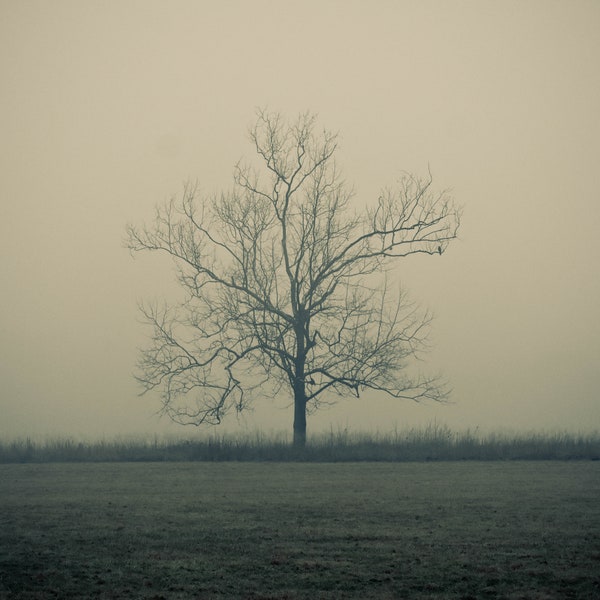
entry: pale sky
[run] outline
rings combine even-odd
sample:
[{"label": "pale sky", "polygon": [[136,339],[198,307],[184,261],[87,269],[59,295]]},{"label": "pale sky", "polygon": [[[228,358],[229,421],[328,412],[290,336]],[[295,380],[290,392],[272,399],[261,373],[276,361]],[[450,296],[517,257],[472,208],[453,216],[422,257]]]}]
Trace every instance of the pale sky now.
[{"label": "pale sky", "polygon": [[[341,133],[338,161],[362,204],[370,202],[404,170],[424,175],[431,166],[436,189],[449,188],[465,210],[460,237],[442,257],[413,257],[397,263],[397,274],[413,297],[434,312],[433,350],[426,358],[427,369],[443,372],[454,388],[452,405],[418,404],[373,395],[341,403],[308,419],[308,430],[388,431],[438,422],[459,430],[590,431],[600,427],[600,2],[576,0],[485,1],[215,0],[63,1],[0,0],[0,437],[59,435],[106,437],[136,433],[191,433],[157,418],[158,398],[142,396],[132,376],[137,354],[148,332],[139,321],[136,303],[139,299],[168,297],[176,291],[171,265],[151,255],[132,258],[122,245],[126,224],[150,220],[155,206],[181,191],[184,181],[196,178],[206,194],[230,187],[233,164],[253,152],[246,135],[260,105],[293,117],[305,109],[319,114],[320,125]],[[291,430],[292,412],[283,398],[257,403],[255,412],[238,423],[232,416],[229,429]]]}]

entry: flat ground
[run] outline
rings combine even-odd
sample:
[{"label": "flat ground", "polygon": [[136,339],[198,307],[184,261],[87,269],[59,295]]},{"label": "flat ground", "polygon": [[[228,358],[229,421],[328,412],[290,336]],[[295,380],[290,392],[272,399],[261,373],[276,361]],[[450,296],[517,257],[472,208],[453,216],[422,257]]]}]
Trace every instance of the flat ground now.
[{"label": "flat ground", "polygon": [[600,598],[600,462],[467,462],[459,463],[353,463],[331,464],[273,463],[133,463],[0,465],[0,598],[216,598],[291,599],[382,598]]}]

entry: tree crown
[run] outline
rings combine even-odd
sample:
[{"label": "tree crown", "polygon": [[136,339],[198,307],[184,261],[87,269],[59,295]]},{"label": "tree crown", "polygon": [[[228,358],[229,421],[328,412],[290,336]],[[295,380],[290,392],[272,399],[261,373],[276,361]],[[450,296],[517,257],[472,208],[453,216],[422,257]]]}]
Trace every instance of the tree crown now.
[{"label": "tree crown", "polygon": [[326,131],[316,134],[316,117],[306,113],[290,124],[279,115],[260,111],[249,136],[262,167],[261,171],[241,162],[234,169],[234,187],[230,192],[201,198],[195,185],[187,185],[181,198],[158,209],[153,227],[128,227],[128,247],[133,251],[151,250],[165,252],[175,259],[179,282],[186,292],[186,300],[177,307],[141,307],[154,332],[150,346],[141,353],[138,378],[145,390],[162,389],[163,411],[181,423],[217,423],[231,410],[243,411],[248,405],[254,389],[276,393],[284,387],[309,410],[333,395],[357,394],[364,389],[380,390],[399,398],[444,400],[447,392],[437,377],[408,376],[408,364],[425,346],[430,316],[408,301],[405,294],[391,294],[383,273],[396,259],[418,253],[440,255],[457,233],[461,213],[446,192],[433,193],[431,174],[424,180],[405,173],[396,188],[384,190],[374,204],[356,213],[351,206],[353,191],[346,186],[334,161],[338,136]]}]

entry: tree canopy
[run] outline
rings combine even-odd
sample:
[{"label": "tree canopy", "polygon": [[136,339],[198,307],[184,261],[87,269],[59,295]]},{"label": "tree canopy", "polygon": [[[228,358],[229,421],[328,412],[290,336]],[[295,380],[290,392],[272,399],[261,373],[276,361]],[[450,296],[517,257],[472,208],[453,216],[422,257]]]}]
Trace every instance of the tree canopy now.
[{"label": "tree canopy", "polygon": [[390,290],[385,273],[398,259],[418,253],[439,256],[457,235],[461,212],[446,192],[433,192],[431,174],[424,179],[404,173],[395,188],[387,188],[371,203],[361,201],[361,210],[356,207],[353,190],[345,183],[335,161],[337,135],[317,128],[315,115],[303,114],[290,123],[280,115],[261,111],[249,135],[261,168],[242,162],[235,166],[231,191],[204,197],[195,185],[186,184],[182,196],[158,208],[152,226],[128,226],[128,246],[133,251],[159,251],[172,256],[185,299],[175,306],[142,305],[142,313],[154,331],[150,344],[141,352],[137,377],[145,391],[160,389],[163,412],[175,421],[186,424],[219,423],[228,413],[245,410],[257,396],[287,394],[294,406],[294,443],[305,445],[307,413],[339,396],[359,396],[362,390],[377,390],[398,398],[444,400],[448,392],[439,377],[412,374],[411,361],[425,349],[430,315],[408,300],[404,292]]}]

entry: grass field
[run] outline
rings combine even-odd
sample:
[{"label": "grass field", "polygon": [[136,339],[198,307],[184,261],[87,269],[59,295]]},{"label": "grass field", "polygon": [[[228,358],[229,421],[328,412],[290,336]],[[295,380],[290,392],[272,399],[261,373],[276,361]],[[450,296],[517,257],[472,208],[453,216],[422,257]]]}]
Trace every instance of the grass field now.
[{"label": "grass field", "polygon": [[600,461],[345,463],[140,463],[0,464],[0,598],[127,598],[272,599],[357,598],[506,598],[517,599],[600,598]]}]

